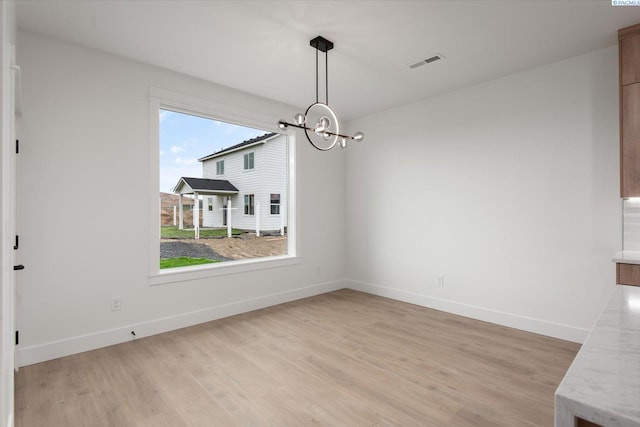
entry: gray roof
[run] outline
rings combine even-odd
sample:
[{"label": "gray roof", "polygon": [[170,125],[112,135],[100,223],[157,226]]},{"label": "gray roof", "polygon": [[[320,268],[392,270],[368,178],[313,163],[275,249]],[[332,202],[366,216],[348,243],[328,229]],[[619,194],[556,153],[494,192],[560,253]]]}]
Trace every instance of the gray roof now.
[{"label": "gray roof", "polygon": [[226,180],[200,178],[186,177],[181,177],[174,189],[174,193],[180,187],[182,182],[186,183],[193,191],[216,193],[214,192],[225,193],[237,193],[240,191],[232,184]]},{"label": "gray roof", "polygon": [[267,133],[261,136],[246,140],[240,143],[211,154],[198,159],[198,161],[202,161],[210,159],[229,152],[237,150],[243,147],[262,142],[276,135],[276,133]]}]

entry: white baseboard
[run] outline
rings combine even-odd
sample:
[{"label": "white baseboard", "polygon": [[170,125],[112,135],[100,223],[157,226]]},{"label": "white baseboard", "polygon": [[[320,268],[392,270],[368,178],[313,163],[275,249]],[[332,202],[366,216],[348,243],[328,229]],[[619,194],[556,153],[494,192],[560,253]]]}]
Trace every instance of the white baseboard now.
[{"label": "white baseboard", "polygon": [[488,322],[578,343],[583,343],[588,334],[589,330],[481,307],[414,293],[353,280],[340,280],[234,302],[139,323],[27,347],[17,349],[17,368],[78,353],[117,344],[131,340],[131,331],[135,330],[136,338],[141,338],[271,306],[295,300],[347,288],[364,292]]},{"label": "white baseboard", "polygon": [[21,367],[53,359],[117,344],[132,340],[131,331],[135,330],[136,338],[141,338],[190,326],[287,302],[337,290],[345,287],[345,283],[341,281],[334,281],[310,286],[235,302],[139,323],[126,326],[32,346],[19,348],[17,352],[17,364]]},{"label": "white baseboard", "polygon": [[550,322],[538,319],[461,303],[458,302],[386,287],[358,281],[346,280],[345,283],[348,288],[413,304],[455,314],[474,319],[484,321],[543,335],[583,344],[589,332],[588,329]]}]

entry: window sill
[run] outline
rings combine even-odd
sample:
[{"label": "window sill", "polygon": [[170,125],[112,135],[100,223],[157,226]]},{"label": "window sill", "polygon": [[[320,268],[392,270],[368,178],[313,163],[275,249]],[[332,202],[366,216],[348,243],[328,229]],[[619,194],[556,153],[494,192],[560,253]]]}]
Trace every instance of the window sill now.
[{"label": "window sill", "polygon": [[277,268],[297,264],[301,261],[299,257],[286,255],[286,256],[269,257],[253,259],[223,262],[212,265],[208,264],[201,266],[185,267],[172,269],[168,271],[160,271],[159,273],[149,276],[149,285],[153,286],[218,276],[242,273],[273,268]]}]

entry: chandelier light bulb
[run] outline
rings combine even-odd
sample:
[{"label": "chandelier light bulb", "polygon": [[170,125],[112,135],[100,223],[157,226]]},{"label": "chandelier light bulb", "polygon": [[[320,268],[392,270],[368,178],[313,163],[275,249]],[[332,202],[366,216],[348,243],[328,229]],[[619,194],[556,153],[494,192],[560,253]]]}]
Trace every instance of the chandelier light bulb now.
[{"label": "chandelier light bulb", "polygon": [[[318,136],[322,134],[329,129],[330,125],[330,121],[326,116],[322,116],[317,123],[315,128],[315,132]],[[325,135],[321,135],[326,138]]]},{"label": "chandelier light bulb", "polygon": [[331,125],[331,123],[328,117],[324,116],[320,118],[320,124],[324,129],[328,129]]},{"label": "chandelier light bulb", "polygon": [[280,120],[278,124],[279,128],[282,130],[286,130],[288,126],[284,120]]},{"label": "chandelier light bulb", "polygon": [[361,132],[359,131],[354,133],[353,138],[356,141],[360,141],[364,138],[364,134]]},{"label": "chandelier light bulb", "polygon": [[347,147],[347,140],[346,138],[342,138],[340,142],[341,149],[342,147],[343,149]]},{"label": "chandelier light bulb", "polygon": [[300,126],[304,125],[305,121],[305,116],[301,113],[297,113],[294,117],[294,122],[299,126]]}]

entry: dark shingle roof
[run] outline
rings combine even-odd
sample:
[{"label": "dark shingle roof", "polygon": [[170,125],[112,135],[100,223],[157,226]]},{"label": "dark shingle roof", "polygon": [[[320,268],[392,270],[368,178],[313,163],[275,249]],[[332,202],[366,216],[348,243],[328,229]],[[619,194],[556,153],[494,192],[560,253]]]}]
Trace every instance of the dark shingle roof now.
[{"label": "dark shingle roof", "polygon": [[197,191],[220,192],[238,192],[239,190],[232,184],[226,180],[211,179],[201,178],[185,177],[181,177],[178,183],[175,188],[176,190],[180,185],[181,181],[184,181],[192,190]]},{"label": "dark shingle roof", "polygon": [[240,143],[203,157],[197,160],[199,161],[203,161],[220,155],[232,151],[234,151],[245,146],[251,145],[265,140],[270,138],[276,135],[276,133],[265,133],[267,134],[250,139],[244,141]]}]

